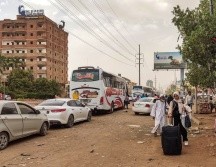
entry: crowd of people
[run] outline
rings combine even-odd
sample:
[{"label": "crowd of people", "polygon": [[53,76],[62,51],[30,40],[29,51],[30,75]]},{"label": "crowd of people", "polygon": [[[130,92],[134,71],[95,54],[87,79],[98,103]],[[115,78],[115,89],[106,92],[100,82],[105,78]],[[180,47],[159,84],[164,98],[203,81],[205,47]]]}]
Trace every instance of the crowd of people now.
[{"label": "crowd of people", "polygon": [[186,100],[181,99],[179,93],[174,91],[173,95],[166,96],[166,95],[161,94],[158,98],[160,99],[156,101],[156,102],[153,107],[150,115],[152,116],[155,122],[154,128],[152,129],[151,133],[155,134],[153,135],[155,136],[160,135],[162,131],[162,127],[166,125],[166,121],[168,125],[176,126],[180,126],[180,131],[183,138],[184,145],[188,145],[187,128],[185,123],[185,119],[188,114],[190,119],[191,118],[191,114],[193,101],[193,97],[190,91],[188,94],[185,99]]}]

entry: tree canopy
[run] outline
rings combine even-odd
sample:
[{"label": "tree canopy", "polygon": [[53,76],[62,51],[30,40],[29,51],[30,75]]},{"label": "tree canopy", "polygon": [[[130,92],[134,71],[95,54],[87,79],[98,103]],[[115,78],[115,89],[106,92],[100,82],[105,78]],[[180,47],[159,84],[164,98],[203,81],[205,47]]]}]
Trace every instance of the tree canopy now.
[{"label": "tree canopy", "polygon": [[[180,51],[183,56],[184,61],[186,61],[190,72],[187,73],[187,78],[191,85],[195,86],[208,87],[213,87],[216,80],[216,72],[215,74],[216,68],[216,14],[212,15],[210,14],[209,5],[209,0],[203,0],[198,7],[192,10],[188,9],[184,10],[179,7],[181,6],[174,7],[173,13],[174,15],[173,22],[175,26],[177,26],[179,32],[183,40],[182,45],[178,47]],[[213,6],[216,7],[216,1]]]}]

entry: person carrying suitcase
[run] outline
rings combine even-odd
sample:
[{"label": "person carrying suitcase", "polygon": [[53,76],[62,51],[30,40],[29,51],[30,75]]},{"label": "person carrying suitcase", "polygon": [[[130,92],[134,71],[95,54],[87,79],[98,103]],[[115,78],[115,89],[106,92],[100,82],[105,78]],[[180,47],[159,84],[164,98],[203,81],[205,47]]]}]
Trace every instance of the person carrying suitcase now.
[{"label": "person carrying suitcase", "polygon": [[185,109],[181,99],[180,100],[179,94],[178,92],[174,92],[173,94],[174,100],[173,99],[170,103],[170,105],[168,113],[168,122],[169,124],[173,124],[175,126],[179,126],[181,135],[182,135],[184,144],[185,145],[187,146],[188,144],[187,131],[182,124],[181,118],[181,114],[183,114]]}]

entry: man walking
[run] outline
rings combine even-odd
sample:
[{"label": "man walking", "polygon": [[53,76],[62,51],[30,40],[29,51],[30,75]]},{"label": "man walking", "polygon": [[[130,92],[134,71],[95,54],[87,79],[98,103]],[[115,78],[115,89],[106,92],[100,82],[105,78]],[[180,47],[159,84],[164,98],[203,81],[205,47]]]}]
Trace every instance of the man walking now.
[{"label": "man walking", "polygon": [[182,101],[179,96],[179,93],[178,92],[174,92],[173,94],[174,98],[174,100],[170,102],[170,105],[168,114],[168,118],[169,124],[173,124],[174,126],[178,126],[180,127],[180,131],[183,138],[183,141],[185,145],[188,145],[187,131],[183,125],[182,122],[182,117],[183,119],[182,115],[186,115],[183,113],[187,111],[185,110],[188,108],[185,108],[183,103],[182,102]]},{"label": "man walking", "polygon": [[162,93],[159,98],[161,99],[159,100],[157,100],[153,107],[151,111],[151,112],[150,116],[151,115],[155,121],[155,125],[151,132],[152,134],[153,132],[154,136],[157,136],[157,131],[160,134],[162,132],[162,128],[165,124],[165,118],[166,106],[165,97]]}]

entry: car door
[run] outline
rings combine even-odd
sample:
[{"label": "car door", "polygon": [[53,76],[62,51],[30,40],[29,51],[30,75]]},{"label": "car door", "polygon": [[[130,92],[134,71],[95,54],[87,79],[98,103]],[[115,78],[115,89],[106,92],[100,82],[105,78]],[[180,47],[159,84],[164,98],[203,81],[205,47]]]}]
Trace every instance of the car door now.
[{"label": "car door", "polygon": [[22,136],[23,132],[23,124],[22,117],[19,113],[16,107],[15,103],[11,102],[9,102],[5,104],[4,105],[2,108],[1,112],[0,117],[5,125],[8,129],[13,137],[17,137]]},{"label": "car door", "polygon": [[34,109],[26,104],[22,103],[17,103],[17,105],[20,111],[23,118],[23,134],[25,135],[38,132],[42,125],[42,121],[40,115],[38,114],[36,114],[35,109]]},{"label": "car door", "polygon": [[75,101],[77,105],[77,107],[79,107],[81,119],[84,120],[88,119],[87,118],[88,113],[87,108],[83,106],[83,105],[80,101],[76,100],[78,101]]},{"label": "car door", "polygon": [[81,121],[82,120],[80,108],[78,107],[75,101],[76,100],[71,100],[67,102],[67,104],[70,109],[69,108],[70,112],[74,115],[74,121],[77,122]]}]

